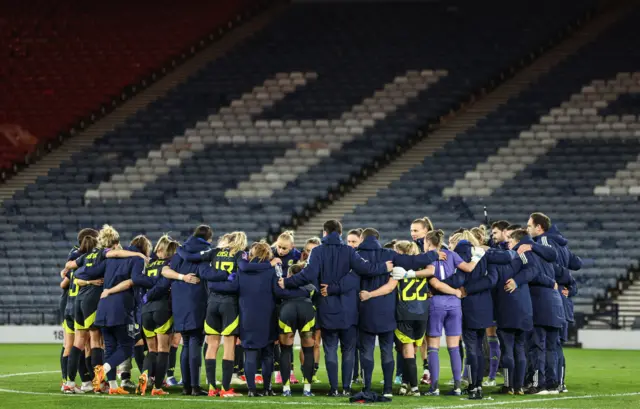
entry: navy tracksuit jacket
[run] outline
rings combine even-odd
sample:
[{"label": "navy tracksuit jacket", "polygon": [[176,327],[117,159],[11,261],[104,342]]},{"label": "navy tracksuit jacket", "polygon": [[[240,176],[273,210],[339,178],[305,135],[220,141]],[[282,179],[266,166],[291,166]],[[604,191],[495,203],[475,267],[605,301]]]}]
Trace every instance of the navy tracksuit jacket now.
[{"label": "navy tracksuit jacket", "polygon": [[239,268],[235,276],[230,276],[231,281],[221,282],[209,282],[210,289],[219,293],[238,294],[239,299],[240,327],[240,337],[243,347],[249,349],[261,349],[274,342],[278,336],[277,327],[278,329],[276,310],[276,298],[283,299],[302,298],[309,297],[310,292],[303,288],[282,290],[277,283],[278,279],[275,269],[269,263],[249,262]]},{"label": "navy tracksuit jacket", "polygon": [[[299,273],[284,280],[286,288],[295,289],[311,283],[320,290],[320,284],[338,284],[352,270],[360,276],[368,276],[385,275],[388,279],[388,274],[385,263],[372,264],[366,261],[352,248],[344,244],[339,234],[334,232],[322,238],[322,244],[312,250],[306,267]],[[358,288],[353,288],[344,293],[318,298],[318,328],[332,330],[347,329],[358,324]]]},{"label": "navy tracksuit jacket", "polygon": [[[129,279],[133,280],[134,285],[141,285],[146,282],[147,277],[144,273],[144,261],[139,257],[131,257],[127,258],[111,258],[85,269],[85,273],[88,279],[95,279],[104,277],[104,289],[109,289],[114,287],[120,283]],[[112,327],[133,324],[135,321],[134,316],[136,303],[133,289],[130,289],[114,294],[100,300],[97,311],[95,325],[101,327]]]},{"label": "navy tracksuit jacket", "polygon": [[283,268],[285,273],[288,268],[295,264],[299,261],[301,257],[301,253],[298,249],[294,248],[285,256],[280,256],[277,251],[277,249],[275,246],[271,248],[274,256],[278,258],[282,261]]},{"label": "navy tracksuit jacket", "polygon": [[[182,281],[172,280],[162,277],[150,291],[146,298],[156,297],[156,292],[163,292],[170,288],[173,315],[174,319],[174,327],[176,332],[182,332],[194,330],[198,330],[204,328],[204,322],[206,317],[207,295],[207,289],[204,279],[198,284],[190,284]],[[200,277],[200,272],[210,266],[205,262],[192,262],[182,259],[178,253],[171,258],[169,266],[172,270],[185,275],[193,273]],[[211,247],[209,243],[202,239],[191,236],[183,245],[185,251],[192,253],[198,253],[209,250]]]},{"label": "navy tracksuit jacket", "polygon": [[[495,265],[503,265],[511,263],[511,257],[504,251],[489,249],[479,261],[474,269],[469,273],[458,270],[455,274],[442,281],[453,288],[464,287],[468,297],[462,298],[463,328],[468,329],[484,329],[493,326],[494,316],[493,318],[494,307],[491,290],[495,287],[498,278]],[[471,262],[471,244],[465,240],[460,240],[454,251],[459,254],[464,261]]]},{"label": "navy tracksuit jacket", "polygon": [[[534,326],[543,326],[557,328],[562,328],[563,324],[565,320],[564,307],[559,293],[553,289],[555,282],[555,269],[552,263],[545,260],[532,251],[524,253],[522,255],[527,264],[531,262],[531,267],[538,271],[538,274],[530,286],[530,290],[532,301]],[[529,236],[525,236],[514,248],[514,252],[523,244],[535,244]],[[553,248],[547,248],[554,251]]]},{"label": "navy tracksuit jacket", "polygon": [[[395,313],[396,301],[396,290],[384,296],[373,298],[364,303],[360,303],[359,314],[359,328],[373,334],[377,334],[394,331],[396,327]],[[359,245],[357,252],[363,259],[373,264],[383,263],[391,260],[395,266],[416,270],[425,267],[438,260],[438,253],[434,251],[414,256],[400,254],[390,249],[384,249],[375,237],[369,236]],[[360,290],[373,291],[385,285],[389,279],[389,275],[363,276],[360,281]]]},{"label": "navy tracksuit jacket", "polygon": [[[554,224],[548,231],[535,238],[536,243],[538,243],[542,246],[550,247],[554,249],[557,256],[555,260],[546,260],[553,261],[563,269],[556,269],[556,280],[559,286],[558,290],[561,294],[562,287],[567,287],[569,290],[569,297],[565,297],[561,295],[564,307],[566,320],[569,322],[574,322],[574,307],[571,298],[577,294],[577,285],[569,270],[577,271],[582,268],[582,260],[571,252],[567,247],[568,241],[559,231]],[[533,249],[540,254],[540,247]]]}]

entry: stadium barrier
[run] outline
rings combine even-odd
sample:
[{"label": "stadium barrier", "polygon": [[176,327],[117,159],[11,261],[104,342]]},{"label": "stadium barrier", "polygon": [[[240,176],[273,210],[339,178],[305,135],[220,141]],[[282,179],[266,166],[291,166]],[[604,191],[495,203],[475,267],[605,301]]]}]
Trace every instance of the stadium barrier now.
[{"label": "stadium barrier", "polygon": [[[64,339],[64,331],[61,326],[57,325],[0,325],[0,344],[61,344]],[[295,335],[295,345],[300,345],[299,334]],[[441,346],[446,348],[446,341],[444,335],[441,340]],[[637,345],[640,345],[640,330],[638,333],[638,340]]]},{"label": "stadium barrier", "polygon": [[640,331],[596,329],[580,329],[578,332],[578,340],[581,344],[583,348],[590,349],[640,350]]}]

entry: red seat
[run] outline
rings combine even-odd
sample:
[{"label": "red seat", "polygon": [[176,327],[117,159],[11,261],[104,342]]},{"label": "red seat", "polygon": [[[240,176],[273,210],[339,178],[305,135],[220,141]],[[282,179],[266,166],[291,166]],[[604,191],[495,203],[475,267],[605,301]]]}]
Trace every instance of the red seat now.
[{"label": "red seat", "polygon": [[[113,0],[107,3],[78,0],[24,0],[20,2],[0,2],[0,14],[5,21],[0,26],[0,49],[9,50],[9,58],[4,60],[0,69],[0,75],[8,78],[5,95],[0,95],[0,124],[9,123],[18,124],[42,141],[49,140],[80,117],[109,102],[109,95],[118,95],[123,88],[157,68],[168,59],[230,19],[254,0],[240,0],[220,2],[205,2],[193,0],[158,0],[151,7],[146,3],[137,3],[124,0]],[[3,157],[0,166],[7,167],[7,156],[21,161],[25,154],[4,141],[0,135]],[[13,152],[15,156],[4,155]]]}]

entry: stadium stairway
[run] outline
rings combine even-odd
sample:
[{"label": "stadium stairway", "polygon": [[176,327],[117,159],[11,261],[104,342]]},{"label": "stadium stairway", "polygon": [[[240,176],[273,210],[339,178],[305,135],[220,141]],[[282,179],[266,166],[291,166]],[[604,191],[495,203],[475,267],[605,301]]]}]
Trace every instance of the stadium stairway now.
[{"label": "stadium stairway", "polygon": [[0,206],[3,201],[12,197],[15,193],[36,182],[37,178],[48,174],[51,169],[56,169],[75,154],[91,146],[99,138],[121,126],[138,112],[145,109],[153,102],[161,98],[178,85],[185,81],[212,61],[218,58],[264,27],[279,13],[284,9],[284,5],[277,5],[233,30],[220,40],[211,44],[161,79],[136,95],[103,118],[88,126],[85,130],[81,131],[38,161],[24,169],[0,186]]},{"label": "stadium stairway", "polygon": [[481,96],[472,103],[451,116],[443,118],[441,124],[435,131],[420,135],[424,138],[397,157],[393,161],[365,179],[349,191],[306,220],[302,220],[296,229],[296,237],[311,237],[319,234],[325,221],[331,219],[341,220],[355,211],[357,206],[364,205],[372,198],[376,197],[380,191],[385,190],[394,182],[399,181],[402,176],[423,163],[425,159],[442,149],[449,142],[455,139],[457,135],[472,129],[476,123],[527,88],[548,71],[581,48],[592,41],[629,11],[627,7],[609,8],[574,32],[570,36],[541,56],[530,65],[524,68],[513,77],[507,80],[488,94]]},{"label": "stadium stairway", "polygon": [[620,316],[632,316],[636,317],[640,316],[640,283],[636,283],[631,285],[628,289],[624,290],[622,294],[618,298],[617,296],[616,302],[619,306],[619,312]]}]

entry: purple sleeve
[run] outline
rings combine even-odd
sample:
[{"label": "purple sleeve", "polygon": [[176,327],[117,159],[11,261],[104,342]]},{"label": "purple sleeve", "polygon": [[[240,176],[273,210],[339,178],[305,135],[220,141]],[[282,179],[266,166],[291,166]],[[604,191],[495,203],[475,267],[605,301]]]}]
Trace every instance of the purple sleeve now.
[{"label": "purple sleeve", "polygon": [[448,257],[452,260],[453,264],[456,268],[464,261],[457,253],[449,251],[451,252],[448,253]]}]

